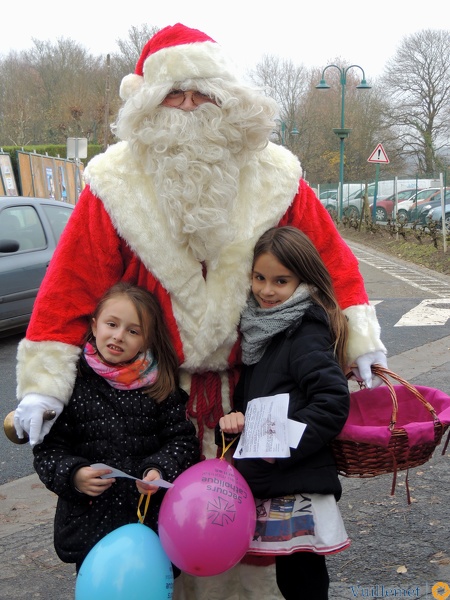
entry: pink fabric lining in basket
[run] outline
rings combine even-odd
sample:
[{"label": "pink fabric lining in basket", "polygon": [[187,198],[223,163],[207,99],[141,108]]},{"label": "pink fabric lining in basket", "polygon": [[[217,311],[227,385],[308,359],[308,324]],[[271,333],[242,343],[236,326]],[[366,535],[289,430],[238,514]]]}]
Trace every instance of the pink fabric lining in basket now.
[{"label": "pink fabric lining in basket", "polygon": [[[370,444],[387,447],[392,435],[389,425],[392,414],[392,400],[388,387],[381,386],[372,390],[364,389],[351,393],[350,413],[346,424],[337,439],[349,440],[361,443]],[[409,448],[427,442],[434,442],[434,423],[432,414],[427,409],[404,385],[393,386],[397,396],[398,406],[398,415],[394,429],[403,429],[407,434]],[[437,389],[421,386],[414,386],[423,397],[432,405],[441,424],[445,427],[450,424],[450,396]]]}]

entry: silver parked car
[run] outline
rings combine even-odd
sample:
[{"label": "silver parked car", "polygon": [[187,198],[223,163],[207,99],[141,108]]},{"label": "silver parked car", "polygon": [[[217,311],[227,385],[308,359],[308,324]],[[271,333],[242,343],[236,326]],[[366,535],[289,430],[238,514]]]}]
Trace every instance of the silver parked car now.
[{"label": "silver parked car", "polygon": [[[442,209],[441,205],[431,209],[427,216],[430,221],[438,222],[439,226],[442,227]],[[446,231],[450,232],[450,204],[448,200],[444,207],[445,213],[445,221]]]},{"label": "silver parked car", "polygon": [[74,209],[73,205],[63,202],[40,198],[8,197],[0,197],[0,335],[5,335],[26,327],[30,318],[35,298],[60,236]]},{"label": "silver parked car", "polygon": [[[417,203],[417,206],[412,206],[408,211],[408,221],[412,223],[413,222],[417,222],[420,224],[425,225],[427,222],[428,214],[433,208],[441,206],[441,192],[439,188],[426,202]],[[446,204],[450,199],[450,189],[446,187],[444,194],[444,200]]]}]

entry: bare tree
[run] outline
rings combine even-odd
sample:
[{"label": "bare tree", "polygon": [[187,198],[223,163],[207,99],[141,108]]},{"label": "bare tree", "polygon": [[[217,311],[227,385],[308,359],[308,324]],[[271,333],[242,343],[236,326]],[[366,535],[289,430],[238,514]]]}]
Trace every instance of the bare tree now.
[{"label": "bare tree", "polygon": [[95,144],[103,126],[103,120],[105,69],[102,59],[94,57],[78,44],[69,39],[60,38],[54,43],[47,41],[33,40],[34,49],[18,53],[12,52],[0,62],[0,73],[2,78],[0,128],[0,144],[5,145],[12,144],[21,145],[53,143],[60,144],[66,142],[67,137],[86,137]]},{"label": "bare tree", "polygon": [[346,182],[363,181],[373,181],[375,177],[375,166],[367,162],[367,160],[377,145],[382,143],[389,156],[390,163],[382,165],[380,175],[381,179],[391,178],[405,169],[405,165],[403,159],[399,152],[399,144],[396,135],[384,117],[387,111],[386,98],[377,81],[371,82],[372,87],[369,91],[356,88],[360,81],[360,74],[354,72],[349,79],[350,83],[346,90],[346,125],[352,129],[345,143],[345,155],[344,170]]},{"label": "bare tree", "polygon": [[86,137],[93,143],[103,142],[108,143],[110,123],[120,106],[119,87],[123,77],[134,70],[143,47],[158,28],[144,25],[129,29],[129,38],[117,41],[120,52],[112,55],[95,57],[79,44],[68,38],[59,38],[55,42],[33,39],[33,49],[19,53],[12,51],[6,56],[0,58],[0,146],[54,143],[65,143],[68,137]]},{"label": "bare tree", "polygon": [[119,51],[111,55],[111,61],[112,77],[119,82],[127,74],[134,72],[135,67],[144,46],[149,40],[159,29],[155,26],[150,26],[146,24],[138,26],[132,26],[128,31],[128,37],[125,39],[117,39],[116,41]]},{"label": "bare tree", "polygon": [[32,68],[39,91],[39,102],[35,108],[40,122],[40,139],[33,139],[34,143],[44,142],[57,143],[65,142],[67,137],[90,137],[98,127],[98,105],[104,101],[98,94],[103,87],[104,77],[101,58],[97,58],[88,53],[82,46],[70,39],[59,38],[56,42],[33,40],[34,48],[25,53],[26,61]]},{"label": "bare tree", "polygon": [[442,155],[449,150],[450,116],[450,32],[442,30],[422,30],[404,38],[394,56],[387,64],[383,80],[387,95],[390,99],[390,122],[397,130],[398,137],[401,141],[401,153],[415,164],[418,172],[431,175],[442,169]]},{"label": "bare tree", "polygon": [[39,128],[36,107],[39,102],[39,83],[36,79],[36,75],[26,60],[23,53],[11,52],[0,64],[0,79],[2,83],[0,90],[0,146],[10,145],[25,146],[32,142]]},{"label": "bare tree", "polygon": [[[110,123],[115,117],[122,103],[119,95],[120,85],[123,78],[127,75],[134,72],[138,60],[141,54],[143,48],[149,40],[160,29],[155,26],[150,26],[146,24],[138,26],[132,26],[128,31],[128,37],[124,39],[117,39],[116,42],[119,51],[111,54],[107,62],[107,89],[105,94],[107,115],[105,113],[105,122],[110,128]],[[105,140],[109,138],[109,134],[105,136]]]},{"label": "bare tree", "polygon": [[[327,82],[331,88],[325,92],[315,88],[320,79],[320,70],[297,67],[290,61],[282,60],[273,56],[265,56],[251,73],[252,80],[257,84],[266,88],[269,94],[276,99],[280,109],[280,122],[284,123],[285,143],[301,160],[304,172],[310,182],[337,182],[339,177],[340,152],[339,140],[332,130],[340,127],[341,103],[341,94],[340,75],[338,69],[327,70]],[[383,119],[384,109],[383,98],[377,88],[367,91],[358,90],[356,86],[360,83],[360,74],[350,69],[347,74],[345,117],[345,126],[351,129],[351,134],[345,143],[345,181],[360,181],[365,178],[374,179],[373,166],[367,164],[367,160],[376,144],[389,138],[393,139]],[[343,60],[338,58],[334,61],[336,65],[343,65]],[[289,135],[294,127],[299,133],[295,136]],[[278,142],[282,141],[278,131]]]},{"label": "bare tree", "polygon": [[300,125],[297,121],[297,112],[300,99],[306,91],[308,82],[308,73],[304,66],[295,66],[291,60],[283,60],[272,55],[265,55],[262,59],[250,73],[251,80],[260,87],[266,90],[268,94],[277,101],[279,108],[279,129],[274,132],[274,142],[283,143],[296,153],[298,153],[298,138],[301,134]]}]

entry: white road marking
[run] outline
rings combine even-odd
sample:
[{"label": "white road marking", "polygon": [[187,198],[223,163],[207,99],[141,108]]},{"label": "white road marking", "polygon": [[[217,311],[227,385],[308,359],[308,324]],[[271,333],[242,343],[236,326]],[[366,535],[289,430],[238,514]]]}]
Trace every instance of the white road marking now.
[{"label": "white road marking", "polygon": [[420,272],[383,258],[368,251],[353,246],[347,242],[358,260],[387,273],[396,278],[422,291],[430,292],[441,298],[450,298],[450,284],[441,279],[430,276],[421,271]]},{"label": "white road marking", "polygon": [[393,327],[410,326],[444,326],[450,319],[450,299],[425,299],[420,302],[420,304],[402,316],[400,320]]}]

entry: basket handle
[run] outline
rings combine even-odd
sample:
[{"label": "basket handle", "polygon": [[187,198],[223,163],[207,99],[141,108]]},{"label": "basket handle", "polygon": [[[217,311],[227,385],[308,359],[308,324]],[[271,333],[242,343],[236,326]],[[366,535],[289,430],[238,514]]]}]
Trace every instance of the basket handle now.
[{"label": "basket handle", "polygon": [[423,405],[430,413],[434,422],[440,422],[433,407],[415,387],[397,374],[382,366],[374,363],[371,368],[373,374],[379,377],[386,385],[389,389],[393,404],[393,409],[391,417],[391,421],[389,427],[390,430],[394,429],[397,420],[398,408],[398,404],[395,390],[389,378],[389,377],[397,381],[411,392]]}]

